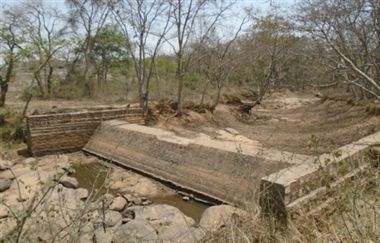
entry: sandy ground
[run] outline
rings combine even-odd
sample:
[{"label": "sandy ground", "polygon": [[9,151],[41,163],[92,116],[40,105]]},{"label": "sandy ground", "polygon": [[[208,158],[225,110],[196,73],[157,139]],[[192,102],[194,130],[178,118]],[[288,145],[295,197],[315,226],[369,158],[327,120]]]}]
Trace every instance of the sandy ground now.
[{"label": "sandy ground", "polygon": [[224,105],[219,105],[213,113],[205,113],[201,114],[190,111],[180,119],[173,117],[160,119],[157,126],[185,135],[189,134],[188,130],[196,132],[201,132],[217,138],[219,129],[231,128],[250,139],[258,141],[262,146],[288,152],[311,155],[329,152],[337,148],[380,130],[380,116],[372,116],[366,112],[366,106],[350,105],[342,101],[323,100],[316,98],[312,95],[303,95],[286,92],[287,93],[276,93],[263,101],[261,105],[254,107],[250,116],[236,112],[236,107]]}]

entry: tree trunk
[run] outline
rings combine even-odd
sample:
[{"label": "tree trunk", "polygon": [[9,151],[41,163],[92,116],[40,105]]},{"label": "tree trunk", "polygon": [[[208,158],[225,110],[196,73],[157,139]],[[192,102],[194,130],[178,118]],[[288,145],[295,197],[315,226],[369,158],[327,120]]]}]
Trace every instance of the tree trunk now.
[{"label": "tree trunk", "polygon": [[4,107],[5,106],[6,96],[8,89],[8,84],[5,80],[4,82],[1,76],[0,77],[0,107]]},{"label": "tree trunk", "polygon": [[47,91],[49,96],[53,95],[52,94],[52,77],[54,69],[52,65],[50,63],[48,67],[49,68],[49,72],[48,73],[46,83],[47,81]]},{"label": "tree trunk", "polygon": [[5,106],[6,96],[6,95],[8,91],[8,84],[10,81],[12,75],[14,63],[14,58],[13,53],[14,47],[11,47],[10,51],[11,51],[9,59],[9,62],[6,73],[5,80],[0,76],[0,107],[1,107]]},{"label": "tree trunk", "polygon": [[84,78],[83,76],[84,82],[85,94],[87,97],[91,97],[92,95],[92,89],[89,78],[88,74],[89,72],[90,59],[89,54],[89,49],[88,47],[85,51],[85,59],[84,74],[83,72]]},{"label": "tree trunk", "polygon": [[183,96],[182,98],[183,88],[183,82],[182,63],[182,54],[178,54],[177,57],[177,63],[176,78],[178,83],[177,100],[177,114],[181,115],[182,113],[182,105]]},{"label": "tree trunk", "polygon": [[212,111],[214,111],[216,107],[219,103],[220,98],[222,89],[223,86],[219,86],[218,84],[218,90],[216,98],[211,108]]}]

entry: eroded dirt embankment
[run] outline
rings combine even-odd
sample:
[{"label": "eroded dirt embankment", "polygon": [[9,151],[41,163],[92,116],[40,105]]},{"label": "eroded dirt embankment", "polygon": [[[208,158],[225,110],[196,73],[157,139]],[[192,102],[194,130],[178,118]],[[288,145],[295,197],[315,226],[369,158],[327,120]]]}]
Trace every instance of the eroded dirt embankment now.
[{"label": "eroded dirt embankment", "polygon": [[250,115],[244,114],[237,111],[235,106],[229,105],[219,105],[214,112],[198,113],[189,110],[182,118],[160,116],[157,126],[173,131],[179,134],[185,134],[189,135],[189,131],[200,132],[216,137],[220,129],[231,128],[251,139],[259,142],[262,146],[294,153],[312,155],[326,153],[380,130],[380,116],[369,113],[366,106],[353,104],[346,101],[324,100],[317,98],[311,95],[288,93],[275,93],[263,100],[261,104],[253,108]]}]

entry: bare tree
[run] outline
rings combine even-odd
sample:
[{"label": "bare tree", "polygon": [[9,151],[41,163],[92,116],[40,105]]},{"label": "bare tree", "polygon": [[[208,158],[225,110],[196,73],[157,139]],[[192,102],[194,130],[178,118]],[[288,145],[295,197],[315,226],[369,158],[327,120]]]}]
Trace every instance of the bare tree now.
[{"label": "bare tree", "polygon": [[65,40],[64,39],[66,32],[66,26],[58,10],[47,5],[46,6],[42,0],[34,0],[36,1],[25,2],[22,7],[25,11],[19,20],[26,34],[28,45],[30,59],[37,59],[37,66],[34,68],[33,73],[34,78],[38,86],[41,96],[45,96],[46,93],[50,97],[52,93],[52,82],[54,67],[52,62],[55,55],[64,45]]},{"label": "bare tree", "polygon": [[220,102],[221,93],[226,81],[228,81],[233,71],[237,64],[234,60],[234,56],[232,52],[236,52],[233,47],[234,42],[236,41],[243,27],[248,21],[248,16],[244,17],[235,33],[231,34],[232,38],[226,40],[224,35],[220,36],[216,35],[216,30],[207,38],[204,44],[202,49],[198,50],[198,52],[202,52],[198,55],[202,58],[196,61],[199,62],[201,71],[206,77],[207,81],[203,90],[201,100],[201,105],[203,104],[204,98],[208,84],[210,84],[217,89],[217,93],[215,98],[210,108],[212,112]]},{"label": "bare tree", "polygon": [[[193,55],[194,51],[186,52],[189,44],[193,41],[195,41],[197,21],[201,21],[205,26],[203,26],[204,31],[201,33],[197,42],[202,43],[222,17],[224,13],[234,5],[235,1],[232,1],[225,4],[223,0],[219,5],[217,1],[203,0],[198,1],[194,0],[175,0],[169,1],[172,6],[172,18],[175,30],[174,37],[167,40],[170,46],[172,47],[176,57],[176,78],[178,82],[177,101],[177,114],[182,114],[183,90],[183,84],[184,76],[188,68]],[[204,21],[206,17],[209,21]]]},{"label": "bare tree", "polygon": [[81,45],[84,57],[84,67],[83,76],[86,94],[88,96],[92,96],[92,86],[91,82],[89,78],[89,70],[91,62],[91,53],[94,47],[94,43],[99,33],[106,22],[110,11],[109,5],[109,1],[105,0],[66,0],[70,8],[70,12],[69,21],[73,28],[74,33],[79,37],[84,34]]},{"label": "bare tree", "polygon": [[335,53],[334,62],[329,62],[331,68],[339,72],[345,83],[358,87],[364,92],[380,99],[380,2],[376,0],[350,0],[346,1],[340,0],[330,0],[326,1],[318,0],[308,0],[301,3],[299,9],[299,19],[301,23],[301,29],[311,34],[313,38],[323,41],[330,49],[331,53]]},{"label": "bare tree", "polygon": [[170,29],[170,22],[169,22],[171,6],[162,0],[127,0],[125,1],[118,1],[117,3],[113,8],[113,13],[118,24],[129,41],[128,48],[134,64],[134,68],[138,83],[139,103],[146,113],[148,110],[150,82],[152,78],[157,54],[166,34]]}]

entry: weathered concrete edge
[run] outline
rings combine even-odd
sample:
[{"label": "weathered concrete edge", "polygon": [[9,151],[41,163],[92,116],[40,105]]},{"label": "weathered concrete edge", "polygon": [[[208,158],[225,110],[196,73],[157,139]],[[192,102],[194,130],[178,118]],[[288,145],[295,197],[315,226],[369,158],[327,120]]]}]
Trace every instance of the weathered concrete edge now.
[{"label": "weathered concrete edge", "polygon": [[165,184],[169,184],[177,188],[181,192],[191,196],[192,192],[199,195],[192,195],[192,197],[194,200],[206,203],[223,204],[236,205],[236,204],[214,196],[202,191],[196,190],[192,188],[176,182],[157,175],[148,171],[142,169],[134,166],[128,165],[127,164],[110,157],[103,154],[97,153],[85,147],[81,150],[87,153],[103,159],[110,162],[115,164],[121,167],[127,168],[140,173],[156,180]]},{"label": "weathered concrete edge", "polygon": [[287,152],[278,150],[260,147],[256,147],[252,145],[237,141],[227,140],[226,141],[220,140],[213,140],[213,142],[224,144],[236,145],[235,147],[223,146],[219,146],[208,143],[203,140],[202,137],[209,138],[207,135],[200,133],[199,139],[197,143],[194,142],[194,139],[180,136],[176,135],[174,132],[165,130],[158,128],[146,126],[142,127],[138,124],[132,124],[118,123],[118,120],[111,120],[107,121],[103,121],[109,124],[122,127],[126,125],[130,127],[133,126],[134,130],[149,135],[153,135],[157,140],[162,141],[169,142],[174,144],[185,145],[195,145],[208,147],[226,152],[239,153],[246,156],[254,157],[264,159],[292,164],[301,164],[305,161],[312,159],[312,156]]},{"label": "weathered concrete edge", "polygon": [[[298,197],[297,199],[290,199],[288,195],[291,194],[292,190],[305,191],[311,190],[306,188],[309,181],[317,179],[312,177],[324,171],[328,176],[335,173],[338,165],[349,160],[354,160],[361,155],[371,147],[378,144],[380,140],[380,131],[350,144],[343,146],[331,153],[318,156],[301,164],[298,164],[271,174],[262,178],[260,184],[260,204],[265,214],[274,214],[286,218],[289,211],[302,208],[305,201],[320,200],[326,199],[326,197],[329,192],[325,187],[318,186],[307,193]],[[346,180],[351,179],[362,172],[368,167],[368,163],[363,165],[357,164],[357,167],[345,174],[339,179],[332,183],[336,186],[343,184]],[[317,185],[321,184],[318,181]],[[307,197],[307,200],[302,199]],[[321,180],[324,179],[317,177]]]}]

